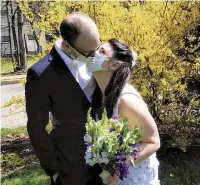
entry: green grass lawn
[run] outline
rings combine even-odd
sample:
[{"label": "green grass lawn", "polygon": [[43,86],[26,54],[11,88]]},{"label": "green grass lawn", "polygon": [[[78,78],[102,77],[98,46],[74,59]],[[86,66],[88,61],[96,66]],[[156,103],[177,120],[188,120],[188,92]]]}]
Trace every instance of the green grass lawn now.
[{"label": "green grass lawn", "polygon": [[[7,138],[12,137],[18,137],[22,136],[27,135],[27,130],[26,126],[18,126],[20,127],[12,128],[1,128],[1,136],[2,138],[9,137]],[[46,129],[49,133],[52,129],[52,124],[50,123],[46,126]]]},{"label": "green grass lawn", "polygon": [[29,165],[24,167],[24,168],[10,172],[4,175],[2,175],[1,180],[2,185],[48,185],[50,184],[50,180],[49,179],[45,174],[41,168],[40,169],[39,164],[33,164]]},{"label": "green grass lawn", "polygon": [[[200,161],[193,161],[189,163],[188,163],[187,167],[182,168],[184,167],[182,165],[178,167],[174,167],[161,163],[161,164],[159,172],[161,183],[161,185],[199,185],[200,183]],[[2,176],[2,185],[29,185],[27,184],[36,185],[48,185],[50,184],[49,179],[45,174],[38,164],[31,164],[19,170],[16,170],[12,172],[10,172]]]},{"label": "green grass lawn", "polygon": [[9,172],[14,170],[14,171],[18,168],[23,166],[27,166],[28,165],[36,162],[38,163],[39,161],[36,156],[35,154],[25,155],[21,155],[17,153],[12,152],[14,153],[1,154],[1,171],[3,174],[7,174]]},{"label": "green grass lawn", "polygon": [[[1,58],[1,68],[0,72],[1,70],[1,75],[7,75],[14,72],[14,67],[16,66],[12,64],[12,62],[11,58]],[[27,58],[27,67],[29,67],[37,61],[38,59],[36,55],[28,55]]]},{"label": "green grass lawn", "polygon": [[[50,185],[49,178],[45,174],[38,164],[38,160],[34,154],[27,156],[21,156],[15,153],[8,154],[1,154],[1,171],[3,172],[2,179],[2,185]],[[159,176],[161,181],[161,185],[200,185],[200,167],[199,150],[192,151],[186,155],[182,153],[183,157],[179,156],[179,159],[168,156],[160,161]],[[27,135],[26,126],[22,127],[19,127],[11,129],[3,128],[1,130],[1,137],[17,137],[23,135]],[[52,129],[51,124],[48,124],[46,129],[49,131]]]},{"label": "green grass lawn", "polygon": [[14,71],[14,67],[10,58],[2,58],[1,61],[1,74],[7,73],[14,72],[13,69]]},{"label": "green grass lawn", "polygon": [[12,128],[14,129],[8,128],[1,128],[1,137],[5,138],[6,137],[16,137],[24,135],[27,135],[27,130],[25,126],[19,126],[21,127]]}]

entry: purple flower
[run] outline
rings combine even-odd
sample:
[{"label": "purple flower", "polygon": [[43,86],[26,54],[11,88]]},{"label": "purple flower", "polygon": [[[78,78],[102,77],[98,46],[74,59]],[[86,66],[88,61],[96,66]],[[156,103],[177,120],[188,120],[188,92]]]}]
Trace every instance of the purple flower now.
[{"label": "purple flower", "polygon": [[127,178],[127,177],[129,173],[129,169],[128,171],[129,167],[128,164],[124,161],[118,160],[120,161],[117,161],[115,165],[116,169],[116,175],[119,176],[120,179],[123,180],[123,178]]},{"label": "purple flower", "polygon": [[115,128],[110,128],[109,132],[111,133],[111,132],[115,131]]},{"label": "purple flower", "polygon": [[123,135],[121,134],[117,136],[118,142],[119,140],[120,146],[123,142]]},{"label": "purple flower", "polygon": [[137,144],[132,144],[134,145],[130,145],[134,148],[134,150],[131,155],[133,156],[133,157],[135,161],[138,157],[140,153],[140,151]]},{"label": "purple flower", "polygon": [[113,116],[112,118],[113,120],[117,120],[119,119],[115,116]]},{"label": "purple flower", "polygon": [[121,150],[117,152],[116,157],[116,161],[122,160],[121,161],[127,160],[126,159],[126,154],[124,150]]},{"label": "purple flower", "polygon": [[141,151],[137,150],[133,152],[132,151],[132,155],[135,161],[137,159],[140,153],[140,152]]}]

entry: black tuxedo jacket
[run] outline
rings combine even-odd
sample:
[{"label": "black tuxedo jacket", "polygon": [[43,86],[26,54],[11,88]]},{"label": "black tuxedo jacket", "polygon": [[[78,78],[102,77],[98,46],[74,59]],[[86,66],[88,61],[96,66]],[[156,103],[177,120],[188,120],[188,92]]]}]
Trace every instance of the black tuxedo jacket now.
[{"label": "black tuxedo jacket", "polygon": [[[85,185],[87,181],[92,175],[88,172],[88,168],[84,161],[85,150],[84,139],[86,118],[88,109],[91,105],[78,83],[71,73],[69,69],[59,55],[54,47],[53,47],[50,53],[44,57],[31,67],[28,69],[27,76],[27,81],[25,86],[26,108],[28,118],[27,127],[28,133],[34,149],[40,161],[41,166],[50,177],[61,170],[67,177],[63,185]],[[45,128],[49,121],[49,112],[61,123],[48,134]],[[99,169],[90,170],[95,176],[100,172]]]}]

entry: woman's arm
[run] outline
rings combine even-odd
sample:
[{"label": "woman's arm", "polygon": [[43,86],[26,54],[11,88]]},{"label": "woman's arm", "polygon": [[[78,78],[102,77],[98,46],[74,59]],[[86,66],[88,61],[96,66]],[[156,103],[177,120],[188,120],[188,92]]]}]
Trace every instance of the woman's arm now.
[{"label": "woman's arm", "polygon": [[[127,94],[122,97],[122,98],[119,105],[119,116],[123,118],[127,118],[130,128],[133,129],[136,125],[141,128],[142,135],[141,142],[139,145],[140,153],[139,157],[133,162],[136,164],[144,160],[159,149],[160,145],[160,140],[157,127],[155,122],[148,109],[146,105],[143,101],[143,100],[136,96],[132,94]],[[118,177],[116,175],[105,179],[106,183],[110,185],[116,185],[117,181],[118,181]]]},{"label": "woman's arm", "polygon": [[141,128],[142,136],[141,140],[141,144],[139,144],[140,153],[139,157],[135,160],[135,164],[136,164],[142,161],[158,150],[160,146],[160,140],[157,127],[155,122],[148,109],[146,105],[143,101],[143,100],[132,94],[127,94],[122,97],[122,98],[119,105],[119,116],[125,118],[127,118],[131,129],[133,129],[136,125]]}]

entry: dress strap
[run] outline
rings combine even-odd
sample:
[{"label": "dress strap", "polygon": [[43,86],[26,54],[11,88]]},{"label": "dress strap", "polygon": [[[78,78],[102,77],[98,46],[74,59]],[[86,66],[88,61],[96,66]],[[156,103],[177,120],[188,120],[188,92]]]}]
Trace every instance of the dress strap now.
[{"label": "dress strap", "polygon": [[113,114],[112,118],[115,119],[119,119],[119,104],[121,100],[121,98],[125,95],[131,94],[142,100],[146,105],[147,107],[147,105],[144,101],[141,96],[136,90],[134,87],[128,84],[126,84],[119,97],[116,103],[116,104],[113,109]]}]

